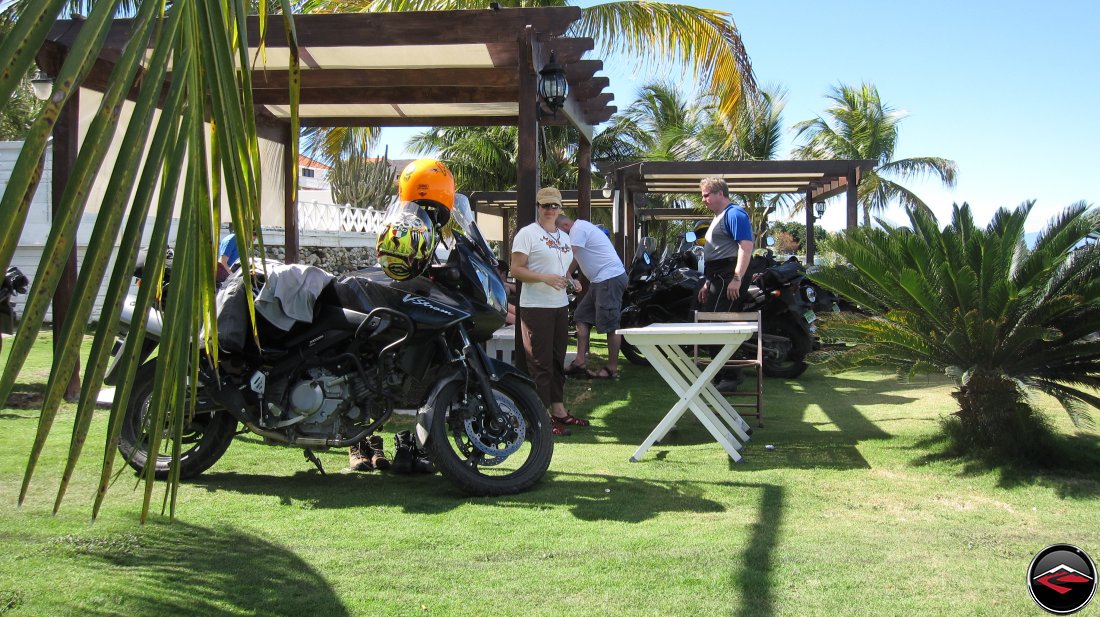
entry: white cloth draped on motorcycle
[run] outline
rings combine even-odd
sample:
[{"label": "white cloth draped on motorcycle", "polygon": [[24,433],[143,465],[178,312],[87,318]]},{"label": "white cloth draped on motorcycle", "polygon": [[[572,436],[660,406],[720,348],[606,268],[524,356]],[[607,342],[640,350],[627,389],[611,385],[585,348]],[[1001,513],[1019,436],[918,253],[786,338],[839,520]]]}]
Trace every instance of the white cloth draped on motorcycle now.
[{"label": "white cloth draped on motorcycle", "polygon": [[[256,311],[271,324],[285,331],[289,331],[296,321],[309,322],[313,320],[314,304],[324,287],[336,277],[317,267],[294,264],[290,265],[267,265],[267,277],[255,298]],[[250,328],[242,277],[236,275],[219,291],[217,302],[219,345],[228,351],[241,351],[244,347],[246,335]]]}]

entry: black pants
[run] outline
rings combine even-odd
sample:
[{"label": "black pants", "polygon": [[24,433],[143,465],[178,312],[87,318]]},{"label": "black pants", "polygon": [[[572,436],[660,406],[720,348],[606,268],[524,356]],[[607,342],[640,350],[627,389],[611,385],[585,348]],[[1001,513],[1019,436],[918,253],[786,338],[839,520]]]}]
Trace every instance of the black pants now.
[{"label": "black pants", "polygon": [[[727,287],[733,279],[736,259],[721,259],[706,264],[704,275],[708,291],[706,300],[697,306],[697,310],[707,312],[737,312],[743,305],[742,299],[747,285],[742,281],[741,293],[737,300],[730,300],[727,295]],[[723,380],[742,381],[741,369],[737,367],[726,367],[717,372],[716,380]],[[717,346],[703,346],[703,352],[712,357],[721,349]]]}]

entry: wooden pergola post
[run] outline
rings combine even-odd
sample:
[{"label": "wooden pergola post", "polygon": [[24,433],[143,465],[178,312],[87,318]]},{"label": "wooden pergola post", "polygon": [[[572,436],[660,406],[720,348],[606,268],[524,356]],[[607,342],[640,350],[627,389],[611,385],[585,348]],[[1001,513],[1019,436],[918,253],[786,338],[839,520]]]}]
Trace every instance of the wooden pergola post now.
[{"label": "wooden pergola post", "polygon": [[[534,204],[539,183],[537,157],[538,133],[537,86],[537,65],[535,55],[537,47],[534,29],[527,25],[520,43],[521,57],[527,59],[519,63],[518,141],[517,164],[517,231],[530,224],[535,222]],[[526,371],[527,363],[517,327],[513,341],[515,345],[513,356],[519,369]],[[516,310],[517,326],[521,317],[521,308],[517,303]],[[522,292],[522,283],[517,280],[517,293]]]},{"label": "wooden pergola post", "polygon": [[293,155],[292,140],[297,140],[299,136],[292,134],[289,122],[283,130],[284,147],[283,152],[283,159],[284,219],[284,241],[285,253],[284,262],[288,264],[295,264],[299,262],[300,254],[298,214],[297,187],[298,162]]},{"label": "wooden pergola post", "polygon": [[[53,155],[51,185],[51,206],[53,218],[51,225],[56,224],[61,201],[77,157],[80,115],[79,90],[63,106],[52,131],[53,139]],[[54,336],[54,352],[57,353],[62,325],[67,316],[69,307],[72,303],[77,280],[77,247],[75,241],[52,299],[52,329]],[[77,360],[64,395],[66,400],[73,401],[78,399],[80,392],[80,364]]]},{"label": "wooden pergola post", "polygon": [[582,136],[579,144],[577,157],[578,175],[577,189],[578,193],[578,218],[591,221],[591,164],[592,144]]},{"label": "wooden pergola post", "polygon": [[814,234],[815,213],[813,203],[812,192],[808,190],[805,194],[806,226],[806,237],[804,241],[806,250],[806,266],[814,264],[815,251]]},{"label": "wooden pergola post", "polygon": [[847,184],[846,197],[847,215],[846,230],[853,231],[858,227],[858,180],[856,170],[852,169],[847,174]]}]

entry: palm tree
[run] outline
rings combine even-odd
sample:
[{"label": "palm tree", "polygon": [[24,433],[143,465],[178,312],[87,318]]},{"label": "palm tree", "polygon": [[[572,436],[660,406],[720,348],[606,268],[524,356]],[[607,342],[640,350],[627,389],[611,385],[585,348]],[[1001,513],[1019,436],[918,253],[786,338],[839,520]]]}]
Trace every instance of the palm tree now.
[{"label": "palm tree", "polygon": [[[710,158],[718,160],[749,160],[753,161],[774,160],[779,156],[782,137],[782,112],[785,105],[786,92],[780,86],[769,86],[746,98],[745,103],[734,116],[730,128],[715,122],[704,134],[704,140],[712,144]],[[751,219],[757,247],[768,231],[768,221],[771,214],[781,207],[789,207],[798,211],[795,199],[789,194],[768,195],[756,193],[738,195],[738,199],[745,205]]]},{"label": "palm tree", "polygon": [[[196,358],[202,344],[195,333],[205,327],[208,342],[216,340],[213,296],[218,225],[223,192],[231,205],[233,225],[239,245],[248,247],[259,229],[259,149],[248,76],[239,81],[238,66],[248,66],[248,50],[226,32],[245,29],[239,18],[247,12],[247,0],[207,0],[196,2],[32,0],[13,6],[17,20],[11,34],[0,41],[0,101],[8,101],[64,6],[88,12],[56,77],[53,93],[27,133],[22,150],[0,201],[0,217],[10,229],[0,236],[0,264],[10,263],[27,214],[27,205],[41,178],[38,164],[59,114],[100,52],[114,15],[132,14],[132,36],[116,61],[109,83],[78,152],[27,301],[22,320],[0,378],[0,400],[6,400],[34,342],[70,251],[89,191],[109,148],[118,153],[80,272],[71,307],[55,341],[55,357],[19,499],[23,500],[77,360],[95,294],[115,250],[113,239],[121,236],[108,292],[87,363],[66,464],[55,504],[58,508],[87,437],[95,402],[112,346],[122,298],[128,288],[144,226],[154,200],[170,205],[182,185],[171,294],[167,299],[151,418],[152,425],[171,427],[167,436],[151,430],[150,450],[159,450],[161,440],[181,443],[186,397],[181,384],[196,383]],[[111,480],[122,415],[136,369],[143,324],[138,324],[122,355],[121,375],[104,450],[100,485],[92,515],[97,512]],[[156,208],[148,247],[166,247],[173,208]],[[153,250],[145,264],[145,277],[155,281],[163,270],[165,252]],[[128,124],[120,128],[118,110],[131,87],[139,90]],[[146,316],[155,284],[141,287],[134,315]],[[152,494],[154,467],[147,468],[142,519],[147,516]],[[166,92],[162,86],[170,69],[173,81]],[[282,0],[283,12],[289,12],[289,0]],[[116,128],[123,138],[115,144]]]},{"label": "palm tree", "polygon": [[706,97],[700,98],[697,103],[690,103],[675,84],[660,81],[644,85],[639,91],[637,99],[623,112],[615,116],[610,126],[605,133],[619,144],[618,149],[624,160],[673,161],[701,160],[709,156],[708,143],[702,138],[705,132],[721,129],[713,121],[712,107]]},{"label": "palm tree", "polygon": [[[878,167],[864,176],[859,186],[858,201],[863,210],[865,225],[869,225],[871,215],[884,210],[895,200],[908,207],[927,209],[927,205],[915,194],[891,178],[895,177],[902,180],[928,175],[938,177],[946,187],[954,187],[957,171],[954,161],[938,157],[919,157],[897,160],[893,159],[898,137],[898,124],[906,116],[883,103],[874,84],[864,83],[858,88],[845,85],[836,86],[827,96],[834,104],[826,110],[829,120],[820,117],[795,124],[794,128],[800,136],[806,135],[807,143],[795,149],[795,157],[804,159],[878,160]],[[856,213],[848,212],[848,230],[855,227]]]},{"label": "palm tree", "polygon": [[833,246],[851,265],[830,267],[811,275],[814,281],[845,295],[872,316],[831,319],[822,327],[825,335],[857,344],[827,360],[834,370],[863,365],[893,367],[905,378],[919,372],[942,371],[954,378],[959,409],[947,426],[962,448],[1001,454],[1032,453],[1042,447],[1044,430],[1028,395],[1037,391],[1055,396],[1076,424],[1088,423],[1085,407],[1100,407],[1095,389],[1100,385],[1100,343],[1093,334],[1100,330],[1100,245],[1080,246],[1087,236],[1100,230],[1100,212],[1082,202],[1072,205],[1049,223],[1030,249],[1024,240],[1024,224],[1034,202],[1026,202],[1014,210],[1000,209],[985,229],[976,228],[968,205],[955,206],[951,223],[942,231],[934,215],[923,208],[907,208],[911,227],[862,227],[834,240]]}]

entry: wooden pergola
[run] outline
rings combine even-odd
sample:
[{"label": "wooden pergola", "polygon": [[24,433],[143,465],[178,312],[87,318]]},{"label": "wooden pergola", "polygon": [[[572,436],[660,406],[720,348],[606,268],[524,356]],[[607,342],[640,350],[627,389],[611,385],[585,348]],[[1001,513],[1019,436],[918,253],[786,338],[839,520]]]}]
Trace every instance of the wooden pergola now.
[{"label": "wooden pergola", "polygon": [[[639,213],[655,218],[699,218],[693,213],[668,209],[638,209],[646,194],[699,194],[699,180],[709,177],[721,177],[728,183],[730,194],[765,194],[790,193],[802,195],[806,202],[807,250],[807,263],[814,263],[813,229],[815,217],[813,204],[841,194],[846,194],[847,220],[849,229],[857,224],[857,190],[862,177],[878,163],[872,160],[772,160],[767,161],[725,161],[647,162],[605,166],[616,197],[625,206],[617,209],[619,229],[634,230]],[[618,239],[620,252],[627,261],[633,257],[637,239],[634,233],[624,233]]]},{"label": "wooden pergola", "polygon": [[[582,13],[577,7],[306,15],[294,16],[301,61],[300,116],[301,126],[441,126],[516,125],[519,129],[518,194],[532,204],[537,190],[537,126],[572,124],[581,136],[579,151],[580,185],[590,187],[592,127],[610,118],[614,111],[608,78],[594,76],[603,66],[600,60],[581,58],[595,46],[592,39],[563,36]],[[286,145],[298,137],[290,135],[289,50],[283,37],[269,34],[265,55],[259,56],[259,18],[252,17],[247,25],[250,54],[258,63],[252,75],[255,111],[262,138]],[[114,64],[131,36],[131,20],[115,20],[94,68],[80,86],[103,92]],[[74,99],[65,108],[55,130],[54,181],[62,184],[75,157],[79,102]],[[537,97],[538,73],[552,56],[565,70],[570,89],[562,110],[550,115]],[[84,22],[58,21],[37,57],[40,69],[55,75]],[[297,203],[289,186],[298,169],[287,147],[283,167],[287,262],[298,258]]]},{"label": "wooden pergola", "polygon": [[[519,128],[517,194],[523,203],[533,203],[538,188],[537,143],[540,125],[572,125],[579,133],[579,185],[584,196],[590,192],[591,144],[594,126],[610,118],[614,111],[607,77],[595,77],[603,62],[581,57],[595,46],[593,39],[564,36],[581,14],[578,7],[533,8],[310,15],[294,16],[301,62],[300,117],[302,126],[361,126],[514,125]],[[252,75],[256,119],[261,138],[283,144],[282,183],[287,262],[297,262],[299,251],[296,199],[292,189],[298,163],[287,146],[298,137],[290,132],[289,49],[275,28],[268,37],[265,57],[258,56],[259,22],[254,16],[248,23],[249,54],[259,63]],[[79,97],[74,96],[62,111],[54,130],[53,191],[55,208],[76,158],[80,118]],[[102,52],[81,87],[104,92],[114,64],[132,35],[131,20],[114,20]],[[38,67],[55,76],[83,24],[81,20],[58,21],[37,56]],[[539,72],[552,56],[565,70],[570,89],[563,107],[552,115],[537,98]],[[76,280],[75,251],[55,298],[55,323],[62,320]],[[521,224],[534,221],[534,212],[520,215]]]}]

